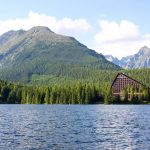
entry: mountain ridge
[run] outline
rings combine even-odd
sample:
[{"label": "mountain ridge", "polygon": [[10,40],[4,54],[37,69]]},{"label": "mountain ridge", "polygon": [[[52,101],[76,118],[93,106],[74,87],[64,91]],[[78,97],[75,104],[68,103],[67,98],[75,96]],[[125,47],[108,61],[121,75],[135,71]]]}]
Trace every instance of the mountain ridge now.
[{"label": "mountain ridge", "polygon": [[[1,41],[3,41],[0,47],[0,77],[3,79],[22,82],[26,83],[30,81],[34,75],[45,75],[62,76],[66,78],[74,75],[72,74],[78,74],[79,70],[83,75],[86,70],[90,70],[94,69],[94,71],[107,70],[117,70],[121,68],[106,60],[103,55],[99,54],[95,51],[88,48],[83,44],[78,41],[73,37],[66,36],[57,34],[50,30],[49,28],[45,27],[37,26],[39,27],[34,27],[27,31],[21,30],[14,32],[15,31],[10,31],[0,36]],[[83,78],[82,75],[77,78]],[[7,34],[7,39],[6,37]]]},{"label": "mountain ridge", "polygon": [[131,69],[146,68],[150,68],[150,48],[146,47],[148,46],[143,46],[143,48],[142,46],[136,54],[124,57],[120,60],[118,58],[114,57],[111,55],[105,55],[105,58],[111,62],[112,62],[117,65],[118,65],[123,68],[127,69]]}]

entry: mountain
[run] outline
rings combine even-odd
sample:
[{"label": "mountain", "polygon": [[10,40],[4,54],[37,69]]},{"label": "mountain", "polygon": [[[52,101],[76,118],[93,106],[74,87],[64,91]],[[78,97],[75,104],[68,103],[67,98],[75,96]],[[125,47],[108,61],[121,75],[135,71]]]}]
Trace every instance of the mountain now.
[{"label": "mountain", "polygon": [[105,58],[111,62],[113,62],[113,63],[118,65],[123,68],[129,69],[144,68],[150,68],[150,48],[149,48],[145,46],[141,48],[138,52],[138,53],[135,54],[130,56],[124,57],[120,60],[117,59],[117,58],[110,55],[106,55]]},{"label": "mountain", "polygon": [[114,57],[111,55],[105,55],[105,57],[108,61],[113,62],[113,63],[119,65],[117,66],[121,66],[122,65],[120,60],[116,57]]},{"label": "mountain", "polygon": [[124,57],[121,59],[123,68],[132,68],[130,69],[137,68],[150,68],[150,48],[149,48],[145,46],[143,47],[138,51],[139,52],[131,56],[125,57]]},{"label": "mountain", "polygon": [[15,38],[13,37],[18,37],[24,33],[26,32],[23,30],[16,31],[12,30],[10,31],[9,31],[0,36],[0,47],[4,45],[2,44],[6,44],[9,40]]},{"label": "mountain", "polygon": [[43,81],[47,79],[47,77],[50,81],[52,77],[57,79],[61,77],[71,79],[73,78],[82,79],[85,77],[89,77],[90,75],[94,76],[94,73],[103,70],[117,70],[121,68],[106,60],[104,56],[95,52],[94,50],[89,49],[84,45],[77,41],[75,38],[67,36],[57,34],[50,30],[49,28],[45,27],[37,26],[39,27],[34,27],[27,31],[22,30],[14,31],[10,31],[0,36],[0,78],[7,80],[17,81],[27,83],[37,80]]}]

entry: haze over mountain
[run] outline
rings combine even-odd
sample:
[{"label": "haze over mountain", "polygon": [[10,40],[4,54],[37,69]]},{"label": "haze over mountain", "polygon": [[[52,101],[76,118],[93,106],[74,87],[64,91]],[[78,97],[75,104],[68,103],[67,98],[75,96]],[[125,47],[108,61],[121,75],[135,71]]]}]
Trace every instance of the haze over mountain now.
[{"label": "haze over mountain", "polygon": [[119,65],[117,66],[122,66],[121,61],[116,57],[111,56],[113,55],[105,55],[105,57],[108,61],[113,62],[113,63]]},{"label": "haze over mountain", "polygon": [[118,65],[123,68],[129,69],[142,68],[150,68],[150,48],[149,48],[145,46],[139,49],[141,50],[137,51],[139,52],[135,54],[130,56],[124,57],[120,60],[118,58],[114,57],[111,55],[106,55],[105,58],[111,62],[112,62],[117,65]]},{"label": "haze over mountain", "polygon": [[116,70],[121,68],[106,60],[104,56],[95,52],[94,50],[89,49],[84,45],[77,41],[75,38],[56,34],[46,27],[36,26],[38,27],[34,27],[27,31],[22,30],[14,31],[10,31],[0,36],[0,76],[2,79],[13,80],[11,81],[29,82],[34,79],[42,76],[47,77],[52,76],[71,77],[78,76],[78,78],[83,78],[83,74],[88,71],[88,72],[104,70]]}]

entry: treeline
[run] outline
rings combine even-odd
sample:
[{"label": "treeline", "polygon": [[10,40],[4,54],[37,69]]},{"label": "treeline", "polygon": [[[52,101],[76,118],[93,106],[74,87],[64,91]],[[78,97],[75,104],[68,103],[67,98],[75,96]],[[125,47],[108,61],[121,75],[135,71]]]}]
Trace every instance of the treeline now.
[{"label": "treeline", "polygon": [[112,93],[111,89],[109,90],[108,91],[106,95],[105,96],[105,103],[108,104],[149,104],[150,102],[150,89],[148,87],[144,86],[140,86],[137,88],[134,87],[130,85],[127,85],[129,86],[125,88],[121,91],[120,95],[118,95],[114,96]]},{"label": "treeline", "polygon": [[32,86],[26,85],[22,86],[18,84],[14,84],[6,82],[1,81],[0,84],[0,103],[20,104],[87,104],[102,103],[104,102],[105,92],[108,88],[108,84],[103,84],[103,85],[99,83],[95,84],[87,83],[80,83],[82,82],[71,84],[73,85],[67,85],[59,86],[61,85],[45,86]]},{"label": "treeline", "polygon": [[[65,75],[62,79],[59,75],[56,79],[51,76],[44,76],[39,80],[44,82],[35,81],[35,85],[27,85],[19,84],[8,82],[0,81],[0,103],[6,103],[27,104],[93,104],[98,103],[117,104],[121,104],[142,103],[146,103],[144,102],[150,103],[150,98],[147,89],[142,89],[142,94],[137,95],[137,89],[131,88],[124,89],[121,96],[115,97],[112,96],[112,92],[110,89],[111,82],[114,78],[117,72],[113,71],[102,71],[94,75],[88,71],[89,73],[87,79],[86,74],[82,74],[77,77],[76,73],[74,75],[77,79],[70,78],[69,75],[66,78]],[[123,72],[147,85],[150,85],[149,75],[150,73],[150,69],[138,69],[134,70],[124,70]],[[49,83],[48,80],[52,81],[54,79],[54,82]],[[41,85],[36,84],[39,82]],[[44,84],[46,80],[47,84]],[[81,73],[79,70],[79,74]],[[79,77],[82,76],[82,78]]]}]

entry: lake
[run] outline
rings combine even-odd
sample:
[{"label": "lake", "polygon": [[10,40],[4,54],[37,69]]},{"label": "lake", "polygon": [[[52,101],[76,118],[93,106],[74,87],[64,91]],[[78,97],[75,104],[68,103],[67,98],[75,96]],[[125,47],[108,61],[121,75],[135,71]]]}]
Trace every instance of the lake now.
[{"label": "lake", "polygon": [[0,150],[67,150],[122,150],[150,150],[150,105],[0,105]]}]

